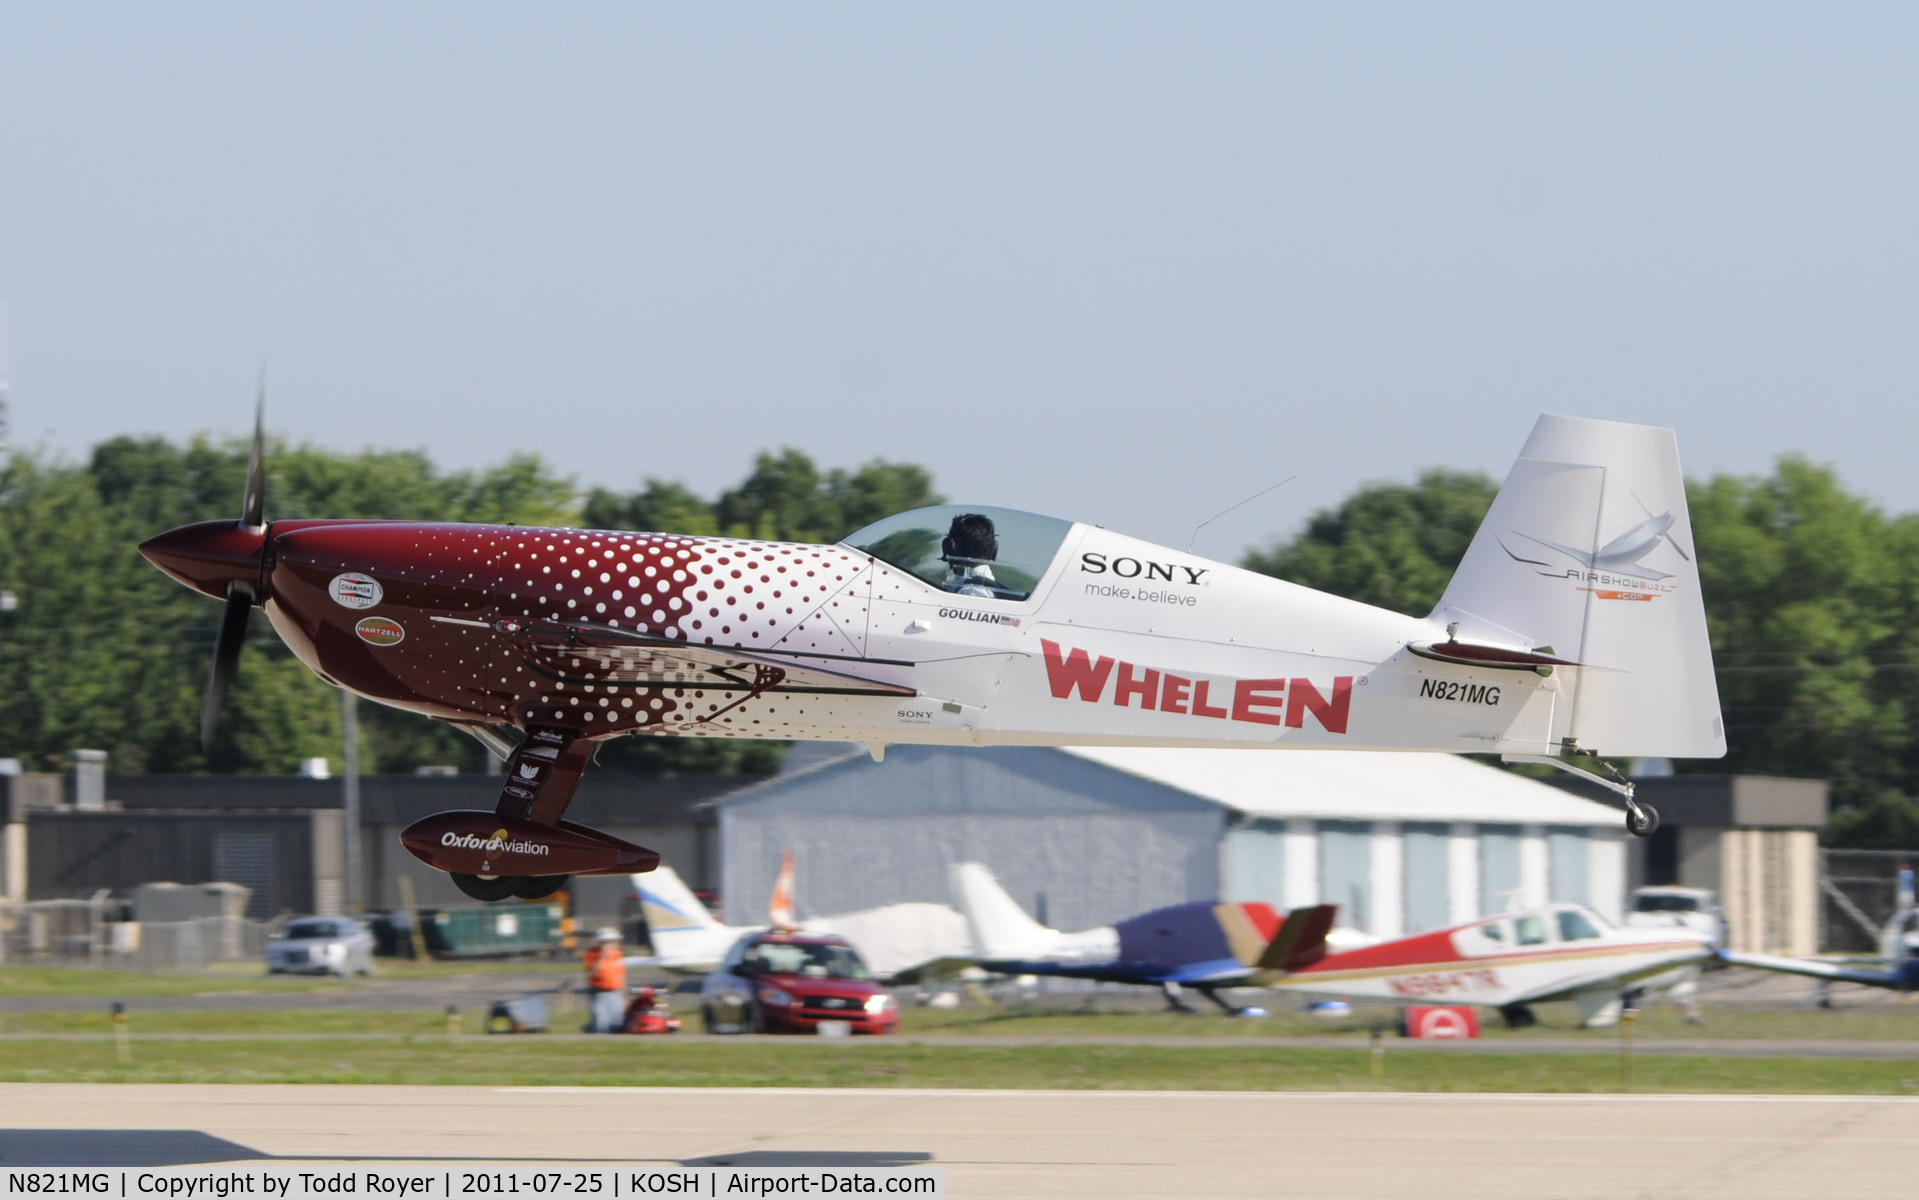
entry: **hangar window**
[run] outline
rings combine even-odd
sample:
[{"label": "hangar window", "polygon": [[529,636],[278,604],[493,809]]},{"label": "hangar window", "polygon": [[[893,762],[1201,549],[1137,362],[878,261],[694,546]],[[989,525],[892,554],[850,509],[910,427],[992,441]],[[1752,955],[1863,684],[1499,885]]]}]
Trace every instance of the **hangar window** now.
[{"label": "hangar window", "polygon": [[1008,509],[982,506],[942,505],[910,511],[887,518],[846,537],[844,544],[906,571],[935,586],[958,595],[1014,601],[1027,599],[1053,560],[1071,527],[1071,522]]}]

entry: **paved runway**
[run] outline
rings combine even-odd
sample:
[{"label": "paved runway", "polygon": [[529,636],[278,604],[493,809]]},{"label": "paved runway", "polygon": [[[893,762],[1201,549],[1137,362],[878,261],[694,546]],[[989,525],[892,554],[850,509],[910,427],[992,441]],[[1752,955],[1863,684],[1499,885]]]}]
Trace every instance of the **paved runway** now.
[{"label": "paved runway", "polygon": [[538,1089],[0,1084],[0,1165],[24,1166],[54,1158],[108,1165],[167,1165],[227,1158],[445,1158],[477,1163],[532,1159],[757,1165],[942,1165],[953,1197],[1244,1195],[1302,1197],[1538,1197],[1787,1198],[1897,1194],[1908,1180],[1919,1141],[1919,1099],[1846,1097],[1500,1096],[1487,1095],[668,1089]]}]

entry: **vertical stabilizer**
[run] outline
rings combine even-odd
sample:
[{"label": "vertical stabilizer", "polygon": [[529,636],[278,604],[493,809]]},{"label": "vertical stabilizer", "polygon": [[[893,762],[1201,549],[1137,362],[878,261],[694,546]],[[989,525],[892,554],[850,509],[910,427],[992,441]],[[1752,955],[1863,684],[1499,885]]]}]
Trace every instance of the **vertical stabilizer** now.
[{"label": "vertical stabilizer", "polygon": [[1039,958],[1059,940],[1058,932],[1041,925],[1027,914],[998,883],[991,871],[981,863],[959,863],[950,869],[949,880],[956,906],[966,918],[975,953],[985,960],[1014,960]]},{"label": "vertical stabilizer", "polygon": [[782,850],[781,868],[774,885],[769,902],[769,918],[774,929],[795,930],[799,928],[796,916],[794,893],[794,856],[792,850]]},{"label": "vertical stabilizer", "polygon": [[1581,666],[1560,668],[1548,684],[1551,717],[1495,747],[1509,753],[1554,753],[1569,736],[1583,749],[1616,756],[1721,757],[1725,742],[1684,484],[1673,430],[1551,415],[1540,418],[1431,618],[1438,627],[1455,626],[1458,641],[1534,650]]},{"label": "vertical stabilizer", "polygon": [[650,932],[656,939],[660,935],[719,929],[724,928],[695,896],[671,867],[661,866],[651,872],[631,876]]}]

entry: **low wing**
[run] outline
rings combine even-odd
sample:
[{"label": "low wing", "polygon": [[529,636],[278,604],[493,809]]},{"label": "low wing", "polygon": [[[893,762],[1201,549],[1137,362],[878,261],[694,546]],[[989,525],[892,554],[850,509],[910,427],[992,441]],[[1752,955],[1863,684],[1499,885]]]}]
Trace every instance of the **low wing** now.
[{"label": "low wing", "polygon": [[1719,958],[1727,964],[1815,978],[1889,988],[1899,988],[1899,979],[1893,973],[1845,964],[1817,960],[1727,951],[1719,951]]},{"label": "low wing", "polygon": [[[580,622],[501,622],[501,628],[520,645],[529,665],[545,674],[565,681],[640,688],[696,686],[707,690],[744,692],[754,695],[774,693],[915,696],[915,689],[816,664],[818,655],[805,662],[773,651],[744,652],[724,647],[707,646]],[[886,660],[883,665],[912,665]],[[854,659],[853,664],[881,661]]]}]

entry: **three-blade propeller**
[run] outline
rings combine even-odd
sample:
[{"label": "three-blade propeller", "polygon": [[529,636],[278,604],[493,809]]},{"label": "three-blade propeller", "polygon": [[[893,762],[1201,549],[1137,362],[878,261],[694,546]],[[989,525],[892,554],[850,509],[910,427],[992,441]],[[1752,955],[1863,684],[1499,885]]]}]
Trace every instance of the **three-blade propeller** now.
[{"label": "three-blade propeller", "polygon": [[[257,580],[236,580],[228,584],[226,601],[215,645],[212,667],[201,710],[200,729],[203,752],[209,748],[225,698],[236,674],[240,653],[246,638],[251,611],[260,600]],[[264,401],[264,380],[263,376],[256,397],[256,419],[245,486],[240,526],[254,532],[264,533],[263,409]]]}]

